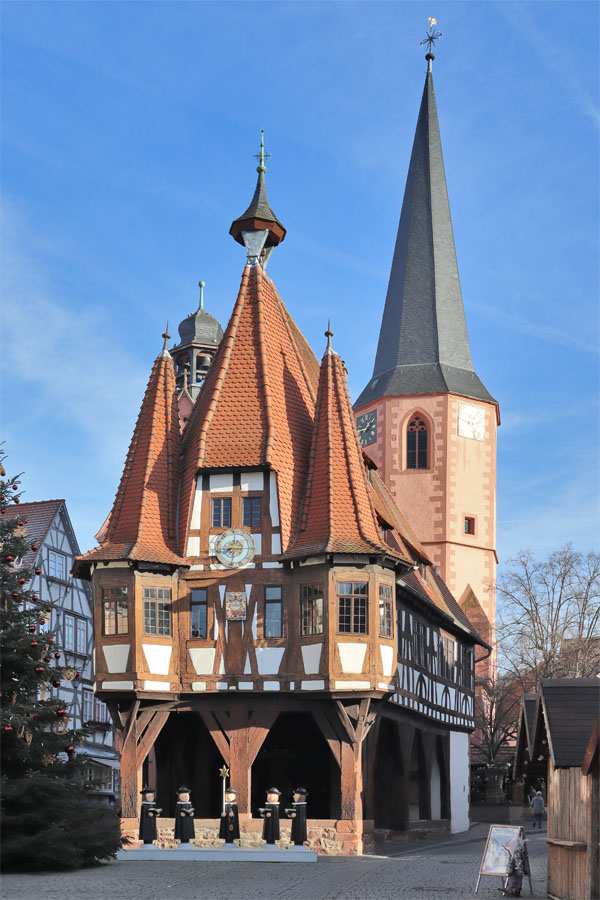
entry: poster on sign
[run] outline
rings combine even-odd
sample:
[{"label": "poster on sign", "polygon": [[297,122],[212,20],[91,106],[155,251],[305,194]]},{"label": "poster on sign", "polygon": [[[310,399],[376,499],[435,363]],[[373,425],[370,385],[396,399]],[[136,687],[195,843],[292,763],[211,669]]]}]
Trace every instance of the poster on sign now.
[{"label": "poster on sign", "polygon": [[523,873],[529,875],[529,884],[531,893],[533,894],[524,830],[521,826],[501,825],[490,825],[489,831],[479,871],[475,893],[477,893],[482,876],[496,876],[506,879],[513,873],[516,856],[520,853],[523,859]]}]

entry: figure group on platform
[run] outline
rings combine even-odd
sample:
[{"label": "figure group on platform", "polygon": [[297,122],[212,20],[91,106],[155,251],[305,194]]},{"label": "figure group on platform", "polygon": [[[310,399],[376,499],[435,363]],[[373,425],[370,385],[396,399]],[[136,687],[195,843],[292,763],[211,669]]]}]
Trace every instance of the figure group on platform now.
[{"label": "figure group on platform", "polygon": [[[175,814],[174,838],[182,845],[188,845],[195,836],[194,819],[194,809],[192,805],[190,788],[182,786],[176,792],[177,798]],[[140,814],[139,837],[145,845],[152,845],[157,838],[157,818],[163,811],[155,805],[156,795],[154,789],[145,784],[141,792],[142,798]],[[258,811],[264,820],[262,836],[268,848],[272,848],[280,838],[280,799],[281,793],[275,786],[267,789],[265,806]],[[291,831],[291,842],[296,847],[302,847],[307,840],[307,789],[298,786],[293,793],[293,801],[291,807],[284,809],[284,813],[292,820]],[[219,836],[227,845],[233,845],[240,837],[239,819],[236,790],[230,786],[224,789],[223,809],[221,813]]]}]

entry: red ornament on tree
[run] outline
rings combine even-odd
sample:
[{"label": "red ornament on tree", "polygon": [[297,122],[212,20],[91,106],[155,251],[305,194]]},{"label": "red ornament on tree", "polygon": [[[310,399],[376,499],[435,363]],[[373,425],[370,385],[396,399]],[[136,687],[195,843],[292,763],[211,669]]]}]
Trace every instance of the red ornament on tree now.
[{"label": "red ornament on tree", "polygon": [[18,521],[18,523],[17,523],[20,528],[24,523],[23,521],[22,521]]},{"label": "red ornament on tree", "polygon": [[45,672],[45,670],[44,666],[37,666],[36,665],[35,670],[37,673],[41,673]]},{"label": "red ornament on tree", "polygon": [[31,548],[33,551],[37,551],[39,549],[38,546],[39,545],[33,544],[32,543]]},{"label": "red ornament on tree", "polygon": [[6,561],[10,563],[11,562],[15,559],[14,558],[12,555],[7,555],[5,558]]},{"label": "red ornament on tree", "polygon": [[14,490],[18,490],[18,483],[17,485],[16,483],[12,485],[12,489]]},{"label": "red ornament on tree", "polygon": [[54,680],[52,683],[54,687],[58,687],[61,685],[61,681],[59,680]]},{"label": "red ornament on tree", "polygon": [[37,575],[41,574],[41,567],[40,569],[39,567],[35,569],[35,574],[37,574]]},{"label": "red ornament on tree", "polygon": [[59,652],[57,652],[54,654],[54,658],[58,660],[61,657],[61,653]]},{"label": "red ornament on tree", "polygon": [[36,647],[38,646],[38,642],[34,640],[30,642],[30,646],[32,647]]},{"label": "red ornament on tree", "polygon": [[64,708],[59,708],[58,710],[57,708],[56,714],[57,716],[62,718],[65,714],[66,713],[66,709]]},{"label": "red ornament on tree", "polygon": [[14,502],[15,504],[19,504],[20,503],[20,499],[18,497],[14,497]]},{"label": "red ornament on tree", "polygon": [[77,671],[74,676],[74,678],[79,678],[80,676],[80,672]]},{"label": "red ornament on tree", "polygon": [[49,643],[53,644],[55,641],[56,640],[52,637],[48,637],[48,643]]},{"label": "red ornament on tree", "polygon": [[36,601],[39,599],[37,595],[35,593],[32,597],[33,600]]},{"label": "red ornament on tree", "polygon": [[19,584],[24,584],[25,582],[25,578],[22,577],[18,579]]},{"label": "red ornament on tree", "polygon": [[75,749],[73,745],[70,745],[65,748],[66,753],[71,757],[74,752]]},{"label": "red ornament on tree", "polygon": [[39,622],[41,623],[39,624],[43,624],[42,625],[46,623],[46,620],[44,618],[40,618]]},{"label": "red ornament on tree", "polygon": [[36,627],[34,625],[30,625],[29,627],[28,625],[28,629],[30,633],[34,633],[36,631]]},{"label": "red ornament on tree", "polygon": [[15,591],[14,591],[10,593],[13,598],[17,598],[19,597],[19,593]]},{"label": "red ornament on tree", "polygon": [[4,731],[7,732],[11,732],[13,731],[13,727],[9,725],[5,725],[7,726],[4,726]]}]

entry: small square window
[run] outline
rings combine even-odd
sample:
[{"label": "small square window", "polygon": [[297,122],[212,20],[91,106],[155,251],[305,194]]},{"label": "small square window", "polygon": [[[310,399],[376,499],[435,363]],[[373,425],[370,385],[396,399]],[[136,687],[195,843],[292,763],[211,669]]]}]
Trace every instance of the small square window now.
[{"label": "small square window", "polygon": [[466,534],[475,535],[475,521],[474,517],[470,517],[466,516],[464,519],[464,533]]},{"label": "small square window", "polygon": [[231,498],[212,499],[212,527],[220,527],[229,528],[231,525]]},{"label": "small square window", "polygon": [[243,527],[259,527],[261,523],[261,497],[243,497]]},{"label": "small square window", "polygon": [[65,580],[66,578],[66,558],[62,553],[52,550],[48,550],[48,573],[49,577],[53,577],[58,579]]}]

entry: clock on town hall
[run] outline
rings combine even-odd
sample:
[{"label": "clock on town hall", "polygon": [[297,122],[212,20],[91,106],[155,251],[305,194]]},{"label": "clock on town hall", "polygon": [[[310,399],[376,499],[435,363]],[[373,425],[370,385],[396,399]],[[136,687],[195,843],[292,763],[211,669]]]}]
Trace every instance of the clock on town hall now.
[{"label": "clock on town hall", "polygon": [[228,568],[240,568],[250,563],[254,557],[255,553],[255,544],[252,535],[248,532],[238,529],[230,529],[220,534],[215,541],[214,548],[214,552],[220,563]]},{"label": "clock on town hall", "polygon": [[458,421],[458,435],[464,437],[480,441],[484,441],[485,431],[485,411],[482,407],[478,407],[468,403],[459,402]]},{"label": "clock on town hall", "polygon": [[371,410],[357,417],[356,423],[360,442],[363,447],[375,443],[377,439],[377,410]]}]

